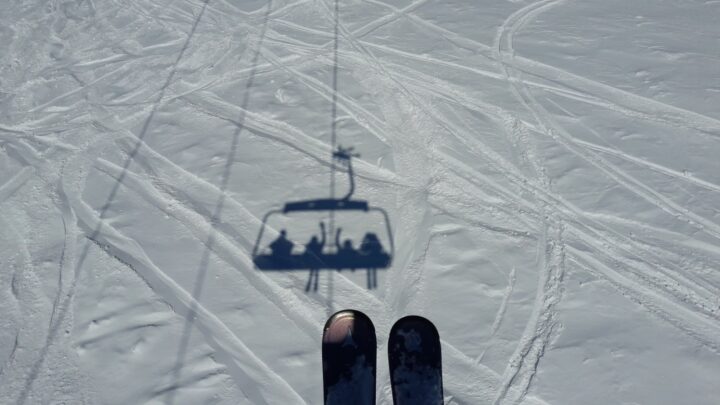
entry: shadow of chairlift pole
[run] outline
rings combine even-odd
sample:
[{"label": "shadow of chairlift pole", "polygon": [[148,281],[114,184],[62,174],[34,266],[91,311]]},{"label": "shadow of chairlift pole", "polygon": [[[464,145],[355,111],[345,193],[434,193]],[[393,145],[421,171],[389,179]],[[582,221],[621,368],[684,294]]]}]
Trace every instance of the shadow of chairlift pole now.
[{"label": "shadow of chairlift pole", "polygon": [[[377,287],[376,269],[385,269],[391,266],[394,253],[394,243],[389,218],[386,211],[382,208],[370,206],[367,200],[351,200],[354,189],[354,175],[352,167],[352,158],[360,156],[352,152],[353,148],[339,148],[333,152],[333,158],[346,165],[350,187],[348,193],[340,199],[333,198],[313,199],[287,202],[282,209],[272,210],[265,215],[252,254],[254,264],[260,270],[271,271],[311,270],[306,290],[310,290],[314,280],[314,290],[317,290],[318,270],[367,269],[367,287],[371,289]],[[285,238],[284,230],[270,246],[271,253],[261,253],[261,241],[269,220],[272,216],[297,212],[317,212],[324,211],[331,213],[337,213],[345,211],[358,211],[368,213],[379,213],[384,219],[390,251],[385,250],[376,234],[368,232],[363,239],[359,249],[339,249],[335,252],[328,252],[323,243],[319,251],[314,252],[307,249],[301,253],[291,254],[292,243]]]}]

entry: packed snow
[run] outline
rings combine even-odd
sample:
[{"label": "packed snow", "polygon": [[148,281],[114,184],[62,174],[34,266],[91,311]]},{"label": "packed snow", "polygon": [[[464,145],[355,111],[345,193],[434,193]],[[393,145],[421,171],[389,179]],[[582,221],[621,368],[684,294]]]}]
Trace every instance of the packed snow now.
[{"label": "packed snow", "polygon": [[[0,404],[322,404],[321,338],[324,321],[337,310],[352,308],[368,314],[375,324],[378,341],[377,404],[391,405],[386,337],[395,320],[412,313],[433,320],[441,335],[446,404],[717,404],[720,397],[720,59],[720,1],[606,0],[129,0],[20,0],[3,2],[0,13]],[[330,156],[335,145],[355,146],[355,197],[388,211],[394,245],[392,267],[377,270],[378,288],[367,288],[365,270],[319,270],[318,289],[307,289],[308,271],[261,271],[254,266],[252,255],[264,216],[289,201],[329,197],[332,177],[338,198],[350,187],[344,169]],[[267,225],[271,236],[284,228],[300,247],[321,221],[346,229],[357,245],[366,226],[378,226],[377,220],[338,213]]]}]

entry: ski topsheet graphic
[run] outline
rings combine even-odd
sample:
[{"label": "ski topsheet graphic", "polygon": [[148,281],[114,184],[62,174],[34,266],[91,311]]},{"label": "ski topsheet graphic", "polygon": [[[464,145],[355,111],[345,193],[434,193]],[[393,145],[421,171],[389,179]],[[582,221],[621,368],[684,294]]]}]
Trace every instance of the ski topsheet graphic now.
[{"label": "ski topsheet graphic", "polygon": [[395,405],[443,405],[443,398],[441,356],[441,351],[438,331],[430,321],[420,316],[407,316],[397,321],[391,330],[388,345],[388,353],[393,399]]},{"label": "ski topsheet graphic", "polygon": [[369,318],[363,313],[353,310],[343,310],[331,316],[326,323],[323,334],[322,349],[324,399],[324,405],[375,405],[376,373],[376,339],[374,326]]}]

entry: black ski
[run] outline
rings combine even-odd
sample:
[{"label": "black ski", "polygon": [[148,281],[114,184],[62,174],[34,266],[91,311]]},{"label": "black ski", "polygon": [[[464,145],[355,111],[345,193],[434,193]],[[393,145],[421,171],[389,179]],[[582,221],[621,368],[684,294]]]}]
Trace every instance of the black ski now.
[{"label": "black ski", "polygon": [[322,346],[324,405],[375,405],[376,373],[376,339],[374,326],[369,318],[363,313],[353,310],[344,310],[336,313],[329,318],[324,327]]},{"label": "black ski", "polygon": [[395,405],[443,405],[443,399],[441,353],[440,341],[438,331],[430,321],[420,316],[407,316],[397,321],[392,328],[389,336],[388,349],[389,364],[393,399]]}]

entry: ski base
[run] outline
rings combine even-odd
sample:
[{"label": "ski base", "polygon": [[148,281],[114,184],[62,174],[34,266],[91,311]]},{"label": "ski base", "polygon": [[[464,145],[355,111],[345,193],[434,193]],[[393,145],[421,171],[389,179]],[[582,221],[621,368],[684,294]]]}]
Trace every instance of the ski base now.
[{"label": "ski base", "polygon": [[376,354],[377,346],[374,326],[369,318],[363,313],[353,310],[343,310],[331,316],[326,323],[323,334],[322,347],[324,405],[375,405],[376,375]]},{"label": "ski base", "polygon": [[391,330],[388,345],[388,352],[391,382],[394,405],[443,405],[443,400],[441,353],[440,341],[438,331],[430,321],[420,316],[408,316],[397,321]]}]

